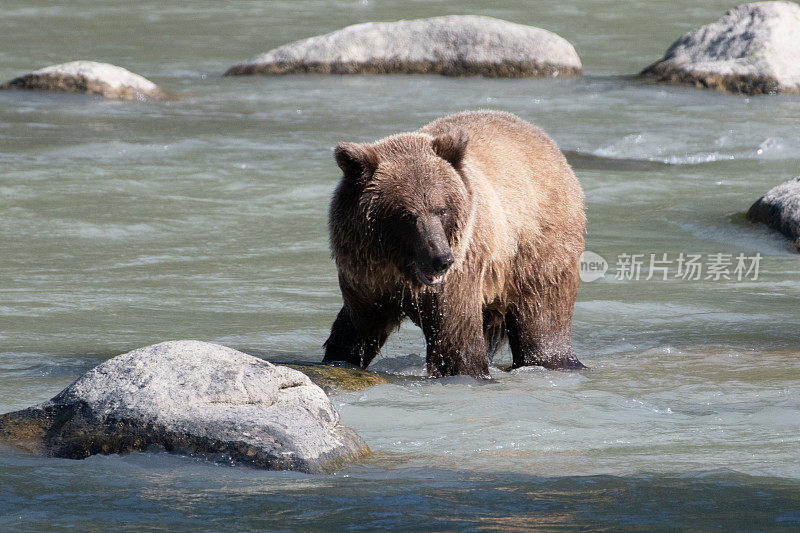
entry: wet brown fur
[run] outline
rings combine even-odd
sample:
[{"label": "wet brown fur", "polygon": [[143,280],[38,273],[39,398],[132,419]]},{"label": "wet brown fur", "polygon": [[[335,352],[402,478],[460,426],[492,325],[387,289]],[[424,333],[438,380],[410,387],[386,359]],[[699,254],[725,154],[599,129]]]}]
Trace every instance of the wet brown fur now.
[{"label": "wet brown fur", "polygon": [[[345,172],[331,203],[329,222],[330,237],[344,302],[326,343],[325,361],[345,360],[366,368],[394,329],[407,317],[421,327],[426,337],[428,372],[433,376],[464,374],[488,377],[488,356],[506,336],[512,349],[513,366],[540,365],[549,368],[582,368],[571,346],[571,320],[579,279],[579,258],[582,251],[585,220],[582,190],[570,167],[553,141],[537,128],[509,113],[475,110],[441,118],[415,132],[395,135],[365,146],[342,142],[336,149],[337,161]],[[415,279],[413,248],[434,241],[428,238],[428,228],[442,228],[455,260],[439,285],[428,286]]]}]

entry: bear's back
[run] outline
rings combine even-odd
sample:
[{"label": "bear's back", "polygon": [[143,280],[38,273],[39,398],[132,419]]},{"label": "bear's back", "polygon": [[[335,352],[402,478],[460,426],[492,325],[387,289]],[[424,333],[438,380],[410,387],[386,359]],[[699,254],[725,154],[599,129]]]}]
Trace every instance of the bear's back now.
[{"label": "bear's back", "polygon": [[499,244],[516,247],[522,241],[533,239],[539,244],[553,245],[557,242],[582,248],[585,219],[582,190],[566,159],[556,145],[542,130],[510,113],[483,110],[463,112],[441,118],[421,128],[420,132],[436,136],[464,130],[469,136],[463,167],[483,214],[478,218],[492,226],[491,232],[485,231],[481,237],[494,241],[495,250]]},{"label": "bear's back", "polygon": [[465,160],[476,172],[475,179],[484,180],[497,188],[509,188],[511,192],[525,192],[535,194],[542,189],[579,187],[568,163],[556,145],[542,130],[510,113],[484,110],[463,112],[441,118],[423,127],[418,131],[436,136],[463,130],[469,135]]}]

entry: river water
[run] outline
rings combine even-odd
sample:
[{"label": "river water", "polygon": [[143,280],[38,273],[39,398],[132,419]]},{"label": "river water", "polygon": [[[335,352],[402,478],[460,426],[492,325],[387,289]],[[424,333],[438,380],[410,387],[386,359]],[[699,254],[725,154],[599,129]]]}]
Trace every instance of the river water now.
[{"label": "river water", "polygon": [[[333,397],[344,423],[357,429],[376,453],[369,462],[326,476],[262,472],[158,453],[71,460],[41,459],[0,447],[0,529],[155,527],[175,529],[362,529],[685,528],[796,529],[800,520],[800,317],[800,259],[777,234],[745,221],[743,213],[764,191],[800,173],[800,97],[743,97],[643,83],[629,77],[658,57],[681,32],[719,18],[730,2],[512,1],[490,8],[488,2],[429,1],[137,2],[76,0],[59,7],[43,1],[4,0],[0,8],[0,79],[5,80],[35,68],[74,59],[106,60],[142,74],[179,96],[175,102],[141,104],[15,91],[0,92],[0,413],[48,399],[92,366],[129,349],[169,339],[195,338],[220,343],[269,359],[316,361],[341,300],[327,246],[326,205],[339,175],[331,151],[338,140],[366,141],[417,128],[440,115],[465,109],[488,108],[510,111],[546,129],[567,154],[585,190],[588,216],[587,248],[609,263],[605,277],[581,285],[575,311],[575,350],[590,370],[574,373],[527,369],[506,373],[507,351],[494,360],[493,381],[423,379],[422,336],[410,325],[395,334],[373,367],[386,373],[392,384]],[[554,30],[574,44],[584,63],[585,77],[565,80],[501,80],[423,76],[352,76],[220,77],[229,65],[278,45],[361,21],[424,17],[445,14],[483,14]],[[697,280],[681,261],[692,255],[703,270]]]}]

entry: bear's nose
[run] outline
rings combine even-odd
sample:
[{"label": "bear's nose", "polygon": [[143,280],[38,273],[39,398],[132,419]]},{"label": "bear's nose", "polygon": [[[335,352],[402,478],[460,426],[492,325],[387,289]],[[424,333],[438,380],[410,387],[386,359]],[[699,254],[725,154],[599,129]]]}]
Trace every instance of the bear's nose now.
[{"label": "bear's nose", "polygon": [[433,258],[432,265],[437,272],[444,271],[454,262],[454,258],[451,252],[447,251],[446,253],[440,254]]}]

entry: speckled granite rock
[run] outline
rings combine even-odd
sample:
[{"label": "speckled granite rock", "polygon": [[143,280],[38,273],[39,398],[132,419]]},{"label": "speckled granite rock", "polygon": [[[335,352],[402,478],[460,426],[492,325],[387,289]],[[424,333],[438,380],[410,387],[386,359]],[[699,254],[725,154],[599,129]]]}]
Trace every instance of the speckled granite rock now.
[{"label": "speckled granite rock", "polygon": [[79,459],[95,454],[124,453],[157,445],[168,450],[275,470],[295,470],[313,473],[328,472],[369,453],[368,447],[353,430],[339,424],[339,415],[323,391],[300,372],[270,363],[226,347],[197,341],[174,341],[149,346],[113,358],[89,371],[51,400],[30,408],[0,416],[0,441],[42,455]]},{"label": "speckled granite rock", "polygon": [[662,59],[644,69],[640,75],[661,82],[688,84],[703,88],[710,88],[734,93],[753,94],[772,94],[779,93],[800,94],[800,7],[796,3],[784,1],[746,3],[729,11],[717,21],[684,34],[667,51]]},{"label": "speckled granite rock", "polygon": [[104,96],[106,98],[143,101],[150,100],[166,100],[172,98],[152,82],[123,68],[111,64],[88,61],[74,61],[44,68],[16,78],[0,86],[3,89],[25,89]]},{"label": "speckled granite rock", "polygon": [[773,188],[751,206],[746,217],[751,221],[763,223],[787,236],[796,250],[800,253],[800,176]]},{"label": "speckled granite rock", "polygon": [[225,75],[309,73],[344,74],[428,73],[461,76],[476,75],[492,77],[548,77],[581,75],[581,62],[573,46],[563,38],[546,30],[482,16],[444,16],[435,18],[356,24],[331,33],[290,43],[233,66]]}]

